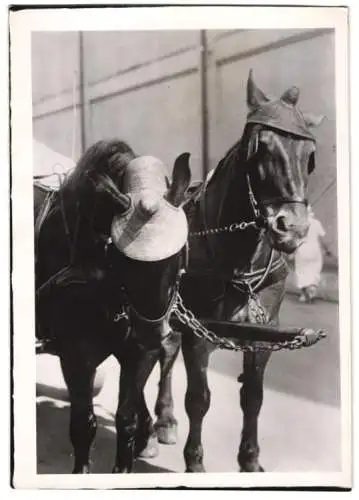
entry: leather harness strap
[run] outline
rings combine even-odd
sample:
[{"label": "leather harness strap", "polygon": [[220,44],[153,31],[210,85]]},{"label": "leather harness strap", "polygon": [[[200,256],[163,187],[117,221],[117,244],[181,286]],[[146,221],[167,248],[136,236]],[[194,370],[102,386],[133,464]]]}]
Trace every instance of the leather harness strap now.
[{"label": "leather harness strap", "polygon": [[45,186],[39,183],[34,183],[38,188],[42,189],[47,192],[45,199],[41,206],[40,211],[36,219],[35,224],[34,230],[35,246],[35,260],[36,262],[38,251],[38,244],[41,228],[44,222],[50,211],[54,195],[57,191],[47,186]]},{"label": "leather harness strap", "polygon": [[[230,283],[237,289],[249,294],[260,291],[266,287],[286,277],[288,269],[285,261],[281,255],[274,260],[274,250],[272,249],[266,267],[245,272],[235,269],[232,270],[230,276],[224,276],[222,272],[215,269],[215,266],[207,270],[186,270],[190,275],[217,275],[218,278]],[[203,183],[199,195],[199,199],[197,199],[199,204],[200,216],[203,228],[203,235],[205,238],[207,251],[213,264],[216,260],[214,251],[207,236],[211,232],[208,228],[206,217],[206,197],[207,187],[212,175]],[[258,204],[252,189],[249,175],[247,172],[246,178],[249,195],[250,203],[253,210],[254,220],[257,224],[258,229],[263,226],[263,217],[260,212]],[[258,150],[258,132],[255,135],[255,147],[251,149],[247,157],[247,161],[252,161]],[[222,202],[227,192],[227,186],[222,197]],[[192,237],[190,232],[189,237]],[[219,217],[221,211],[219,210]]]},{"label": "leather harness strap", "polygon": [[230,282],[235,288],[240,289],[244,291],[248,291],[247,285],[244,289],[243,283],[248,283],[253,293],[257,293],[269,286],[281,280],[286,278],[288,271],[287,265],[283,257],[280,255],[277,259],[273,260],[266,268],[261,268],[250,272],[235,274],[234,275]]}]

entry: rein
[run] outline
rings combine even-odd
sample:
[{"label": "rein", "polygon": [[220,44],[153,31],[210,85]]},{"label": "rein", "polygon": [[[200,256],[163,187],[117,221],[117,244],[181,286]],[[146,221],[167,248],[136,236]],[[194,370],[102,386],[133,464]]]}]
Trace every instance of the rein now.
[{"label": "rein", "polygon": [[246,230],[247,228],[252,227],[260,229],[258,225],[256,220],[248,221],[236,222],[229,225],[216,228],[208,228],[204,230],[189,233],[189,237],[195,237],[218,234],[225,232],[233,233],[233,232]]}]

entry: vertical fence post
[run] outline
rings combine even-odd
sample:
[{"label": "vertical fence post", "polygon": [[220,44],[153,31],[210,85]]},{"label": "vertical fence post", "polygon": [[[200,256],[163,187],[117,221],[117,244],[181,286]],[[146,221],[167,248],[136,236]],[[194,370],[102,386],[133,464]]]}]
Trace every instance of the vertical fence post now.
[{"label": "vertical fence post", "polygon": [[80,30],[79,35],[79,83],[80,105],[80,131],[81,151],[82,153],[87,149],[91,142],[91,114],[90,103],[88,93],[88,82],[85,63],[85,53],[84,34]]},{"label": "vertical fence post", "polygon": [[209,132],[209,121],[208,98],[208,78],[207,74],[208,58],[207,36],[205,30],[200,30],[200,62],[199,67],[200,89],[201,138],[202,171],[203,177],[204,179],[209,169],[209,146],[208,142]]}]

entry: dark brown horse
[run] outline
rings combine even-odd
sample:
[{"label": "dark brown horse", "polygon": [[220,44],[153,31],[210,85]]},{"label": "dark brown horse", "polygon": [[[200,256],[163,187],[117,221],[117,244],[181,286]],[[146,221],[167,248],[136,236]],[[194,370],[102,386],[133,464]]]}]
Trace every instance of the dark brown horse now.
[{"label": "dark brown horse", "polygon": [[[189,154],[182,155],[175,161],[172,185],[164,172],[162,163],[151,157],[137,157],[126,143],[115,141],[99,141],[88,149],[58,191],[48,193],[39,186],[35,187],[36,301],[37,338],[52,339],[52,351],[59,356],[71,403],[70,436],[74,451],[74,473],[89,473],[89,453],[96,431],[96,421],[92,401],[92,389],[97,366],[112,353],[121,364],[121,390],[116,418],[117,444],[114,472],[131,471],[134,456],[143,447],[152,431],[149,415],[139,409],[144,407],[142,397],[144,385],[159,355],[162,343],[170,341],[169,313],[176,296],[182,251],[187,238],[187,221],[180,204],[190,181]],[[158,247],[165,238],[166,248]]]},{"label": "dark brown horse", "polygon": [[[279,100],[271,100],[256,86],[250,72],[247,87],[248,118],[242,137],[227,153],[208,180],[204,184],[197,200],[186,207],[190,227],[189,240],[189,266],[181,281],[180,291],[184,304],[198,317],[237,322],[264,322],[276,325],[283,296],[287,269],[282,253],[293,253],[308,232],[307,185],[309,174],[314,170],[315,140],[310,129],[322,120],[303,115],[297,107],[299,92],[296,86],[285,92]],[[193,334],[193,324],[182,329],[182,349],[188,380],[185,405],[189,420],[189,433],[184,452],[187,472],[203,472],[202,423],[210,405],[210,391],[207,381],[208,356],[215,346]],[[258,430],[258,418],[262,404],[264,371],[271,353],[270,349],[257,351],[258,344],[243,354],[243,372],[238,380],[243,384],[240,393],[240,402],[243,413],[242,435],[238,455],[240,470],[246,472],[263,471],[259,461]],[[180,347],[180,334],[176,340],[162,351],[160,388],[155,410],[157,417],[156,426],[160,442],[175,443],[177,422],[173,414],[173,400],[171,390],[171,376],[172,366]]]}]

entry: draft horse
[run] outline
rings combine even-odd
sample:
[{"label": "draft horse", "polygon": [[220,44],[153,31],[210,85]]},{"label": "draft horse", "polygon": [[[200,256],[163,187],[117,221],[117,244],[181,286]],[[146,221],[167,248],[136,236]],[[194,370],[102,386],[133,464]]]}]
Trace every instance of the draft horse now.
[{"label": "draft horse", "polygon": [[90,448],[96,433],[96,419],[93,408],[92,389],[97,366],[112,353],[121,364],[121,387],[116,418],[117,444],[114,472],[131,472],[134,457],[145,445],[152,430],[149,415],[143,411],[143,388],[152,369],[159,356],[161,345],[171,341],[172,332],[169,325],[169,314],[177,293],[179,271],[182,265],[182,249],[186,242],[188,230],[186,217],[180,205],[190,180],[189,155],[185,153],[175,160],[171,184],[162,162],[152,157],[137,157],[129,146],[121,141],[98,141],[88,149],[57,191],[48,193],[40,185],[35,186],[35,246],[36,308],[37,338],[52,341],[52,352],[59,356],[71,403],[70,437],[74,452],[74,473],[88,473],[90,466]]},{"label": "draft horse", "polygon": [[[287,267],[282,254],[294,252],[306,236],[308,229],[308,213],[307,186],[309,174],[314,170],[316,142],[310,129],[320,123],[321,119],[301,113],[297,106],[299,91],[297,87],[290,88],[278,100],[271,100],[255,85],[251,71],[247,83],[247,101],[249,112],[242,137],[227,153],[204,184],[196,200],[188,204],[186,210],[189,221],[189,266],[181,281],[180,292],[184,304],[198,317],[237,322],[263,322],[276,325],[283,296]],[[189,421],[189,432],[184,451],[187,472],[204,472],[202,438],[202,423],[210,405],[210,391],[207,380],[209,354],[215,348],[208,341],[193,334],[193,324],[189,323],[189,327],[182,328],[182,348],[188,382],[185,400],[185,406]],[[238,456],[239,469],[244,472],[263,471],[259,458],[258,433],[258,419],[262,404],[264,374],[271,350],[256,350],[259,345],[252,344],[252,348],[243,353],[243,372],[238,380],[243,384],[240,390],[240,403],[243,413],[243,424]],[[174,337],[172,345],[162,350],[160,388],[155,409],[159,442],[175,443],[177,423],[173,413],[173,400],[171,390],[171,373],[173,362],[180,348],[180,338]]]}]

